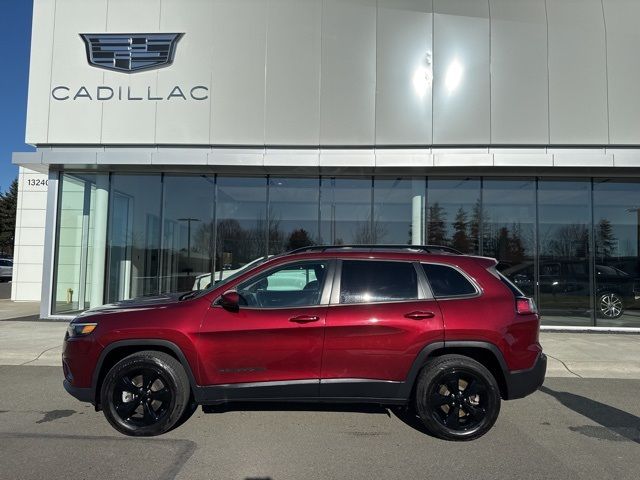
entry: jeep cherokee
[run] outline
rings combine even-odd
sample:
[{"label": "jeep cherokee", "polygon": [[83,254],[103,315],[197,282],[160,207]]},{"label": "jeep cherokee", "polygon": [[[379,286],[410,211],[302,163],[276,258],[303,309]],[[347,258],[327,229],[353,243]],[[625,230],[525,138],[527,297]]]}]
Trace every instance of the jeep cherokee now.
[{"label": "jeep cherokee", "polygon": [[466,255],[438,246],[315,246],[268,258],[202,291],[129,300],[85,311],[72,321],[65,336],[63,354],[64,387],[71,395],[102,410],[110,425],[126,435],[155,436],[179,426],[201,405],[205,408],[235,401],[360,402],[409,406],[431,435],[450,440],[470,440],[485,434],[496,421],[502,400],[518,399],[535,391],[543,382],[547,363],[539,342],[539,319],[534,302],[497,272],[495,259]]}]

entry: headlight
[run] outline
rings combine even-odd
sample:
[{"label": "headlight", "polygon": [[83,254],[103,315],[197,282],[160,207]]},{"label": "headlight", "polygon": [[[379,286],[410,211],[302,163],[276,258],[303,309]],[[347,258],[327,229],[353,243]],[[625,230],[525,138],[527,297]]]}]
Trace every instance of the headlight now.
[{"label": "headlight", "polygon": [[67,329],[67,334],[69,338],[81,337],[86,336],[93,332],[97,326],[97,323],[70,323]]}]

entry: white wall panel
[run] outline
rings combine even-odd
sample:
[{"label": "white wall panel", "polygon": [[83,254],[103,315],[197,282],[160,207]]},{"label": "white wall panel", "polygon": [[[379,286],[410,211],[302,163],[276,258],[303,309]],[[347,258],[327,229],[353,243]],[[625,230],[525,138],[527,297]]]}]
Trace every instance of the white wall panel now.
[{"label": "white wall panel", "polygon": [[[26,139],[33,144],[234,145],[430,145],[546,145],[640,144],[640,29],[636,26],[640,13],[640,2],[635,0],[95,0],[34,0],[34,13]],[[108,71],[88,65],[80,32],[107,32],[132,33],[177,31],[186,33],[178,44],[173,66],[129,74]],[[156,96],[166,97],[172,87],[208,86],[208,100],[95,100],[95,88],[101,84],[135,97],[146,97],[148,86]],[[59,85],[70,87],[70,100],[52,100],[51,89]],[[73,98],[75,91],[84,84],[94,99]],[[428,53],[432,54],[433,83],[430,90]]]},{"label": "white wall panel", "polygon": [[[179,98],[168,101],[157,101],[156,143],[173,144],[208,144],[210,131],[211,73],[213,34],[211,27],[213,15],[213,3],[209,0],[191,0],[187,9],[184,0],[162,0],[162,6],[160,22],[160,31],[170,33],[185,33],[178,42],[173,65],[169,68],[158,69],[158,93],[166,96],[174,86],[180,86],[187,97],[186,101]],[[205,86],[210,90],[206,100],[195,100],[190,98],[189,91],[196,86]],[[197,90],[197,97],[204,96],[203,90]]]},{"label": "white wall panel", "polygon": [[608,140],[606,70],[603,12],[600,0],[547,0],[549,51],[550,144],[605,144]]},{"label": "white wall panel", "polygon": [[66,86],[71,89],[68,100],[50,100],[48,143],[90,143],[95,144],[100,142],[102,107],[97,101],[81,96],[73,99],[79,88],[86,84],[88,94],[95,97],[95,90],[91,86],[101,84],[103,80],[105,71],[88,65],[85,45],[79,34],[105,31],[108,0],[97,0],[89,2],[85,0],[66,0],[56,2],[56,7],[53,63],[51,73],[51,90],[57,86]]},{"label": "white wall panel", "polygon": [[490,138],[489,20],[488,2],[484,0],[434,0],[434,64],[433,103],[434,115],[433,144],[489,144]]},{"label": "white wall panel", "polygon": [[[102,142],[118,144],[155,144],[156,102],[144,100],[112,101],[106,101],[103,107]],[[150,33],[159,32],[160,20],[160,0],[133,1],[127,0],[108,0],[108,9],[106,30],[110,33]],[[107,85],[123,86],[123,96],[128,96],[128,89],[131,89],[131,98],[138,98],[147,96],[149,86],[152,91],[157,91],[157,83],[158,74],[157,70],[137,72],[132,74],[108,71],[104,72],[104,80]]]},{"label": "white wall panel", "polygon": [[607,51],[608,91],[610,138],[610,144],[640,144],[640,54],[640,30],[639,26],[640,12],[640,2],[636,0],[603,0],[606,26]]},{"label": "white wall panel", "polygon": [[267,3],[259,0],[215,0],[213,18],[210,28],[213,32],[213,74],[211,144],[249,144],[264,145],[265,64]]},{"label": "white wall panel", "polygon": [[[45,230],[45,218],[47,195],[47,187],[44,183],[47,179],[47,174],[39,173],[20,166],[18,178],[18,197],[16,219],[14,254],[14,265],[11,298],[15,301],[40,301],[40,290],[42,278],[43,249]],[[30,185],[28,180],[40,180]]]},{"label": "white wall panel", "polygon": [[52,57],[54,46],[54,24],[55,0],[39,0],[34,2],[31,39],[30,68],[28,95],[28,103],[26,119],[26,134],[25,142],[29,144],[47,143],[48,129],[48,119]]},{"label": "white wall panel", "polygon": [[376,36],[376,0],[324,0],[322,11],[322,50],[321,73],[321,116],[320,143],[324,145],[372,145],[375,140]]},{"label": "white wall panel", "polygon": [[376,144],[426,145],[431,143],[432,98],[431,94],[432,76],[432,0],[380,0],[377,24],[377,69],[376,92]]},{"label": "white wall panel", "polygon": [[547,37],[545,0],[490,0],[491,32],[491,144],[547,144],[549,140],[548,119],[548,92]]},{"label": "white wall panel", "polygon": [[321,0],[270,0],[269,5],[267,31],[266,111],[265,120],[266,143],[272,145],[315,145],[319,144],[320,128],[319,98],[320,92]]}]

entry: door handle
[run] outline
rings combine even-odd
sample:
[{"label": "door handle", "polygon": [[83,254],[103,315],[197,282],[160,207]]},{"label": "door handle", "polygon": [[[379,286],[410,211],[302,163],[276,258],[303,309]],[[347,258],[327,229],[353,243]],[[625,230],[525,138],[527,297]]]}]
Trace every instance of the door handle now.
[{"label": "door handle", "polygon": [[425,319],[432,318],[436,315],[432,312],[428,311],[414,311],[405,314],[404,317],[415,320],[420,320]]},{"label": "door handle", "polygon": [[297,316],[290,318],[290,322],[298,323],[302,324],[306,323],[315,322],[321,319],[317,316],[307,315],[299,315],[301,316]]}]

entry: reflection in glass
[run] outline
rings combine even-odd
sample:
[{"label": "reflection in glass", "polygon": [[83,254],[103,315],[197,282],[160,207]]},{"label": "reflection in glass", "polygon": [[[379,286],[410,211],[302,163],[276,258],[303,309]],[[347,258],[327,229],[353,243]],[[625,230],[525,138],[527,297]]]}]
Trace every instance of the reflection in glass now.
[{"label": "reflection in glass", "polygon": [[161,175],[112,174],[109,233],[107,302],[111,302],[159,293],[161,188]]},{"label": "reflection in glass", "polygon": [[88,173],[76,174],[66,173],[60,176],[60,195],[58,207],[58,220],[52,307],[52,314],[68,314],[78,312],[103,304],[105,247],[108,195],[108,174],[94,174]]},{"label": "reflection in glass", "polygon": [[378,243],[397,244],[411,244],[418,245],[423,244],[423,217],[425,186],[425,178],[397,178],[393,179],[375,178],[374,183],[374,216],[373,229],[378,231]]},{"label": "reflection in glass", "polygon": [[511,178],[414,178],[376,177],[342,178],[236,177],[192,175],[77,173],[67,172],[60,175],[52,303],[52,314],[72,314],[104,303],[162,292],[184,291],[209,285],[213,271],[216,279],[225,278],[262,256],[314,244],[446,244],[465,253],[497,257],[500,270],[527,295],[535,296],[546,324],[640,327],[640,182],[623,179],[576,180]]},{"label": "reflection in glass", "polygon": [[593,189],[595,257],[595,302],[596,324],[601,326],[640,327],[640,261],[638,257],[640,250],[640,183],[625,180],[595,179]]},{"label": "reflection in glass", "polygon": [[343,244],[360,244],[389,243],[385,241],[388,231],[385,225],[381,223],[374,223],[372,228],[372,211],[371,204],[372,182],[371,178],[352,179],[348,178],[322,178],[321,183],[320,203],[321,209],[321,243],[338,245]]},{"label": "reflection in glass", "polygon": [[534,259],[535,193],[535,181],[531,179],[483,179],[482,204],[482,221],[483,255],[493,257],[499,261],[498,268],[506,276],[528,296],[535,296]]},{"label": "reflection in glass", "polygon": [[278,178],[270,177],[269,182],[269,254],[276,254],[316,244],[318,239],[319,180],[315,178]]},{"label": "reflection in glass", "polygon": [[161,292],[178,292],[192,290],[195,284],[196,289],[205,288],[211,281],[213,246],[212,240],[215,184],[214,178],[203,175],[194,176],[165,175],[163,182],[164,189],[163,200],[162,264],[161,285]]},{"label": "reflection in glass", "polygon": [[267,251],[267,186],[265,177],[224,177],[218,176],[217,181],[216,212],[216,270],[214,274],[214,281],[225,278],[250,262],[265,255]]},{"label": "reflection in glass", "polygon": [[427,185],[427,243],[434,245],[444,245],[452,247],[463,253],[470,254],[479,254],[479,245],[481,218],[480,191],[480,180],[472,178],[457,179],[429,178]]},{"label": "reflection in glass", "polygon": [[590,301],[591,283],[589,252],[591,218],[590,193],[590,181],[540,180],[538,185],[539,265],[539,297],[538,301],[543,323],[548,324],[577,325],[592,325]]}]

